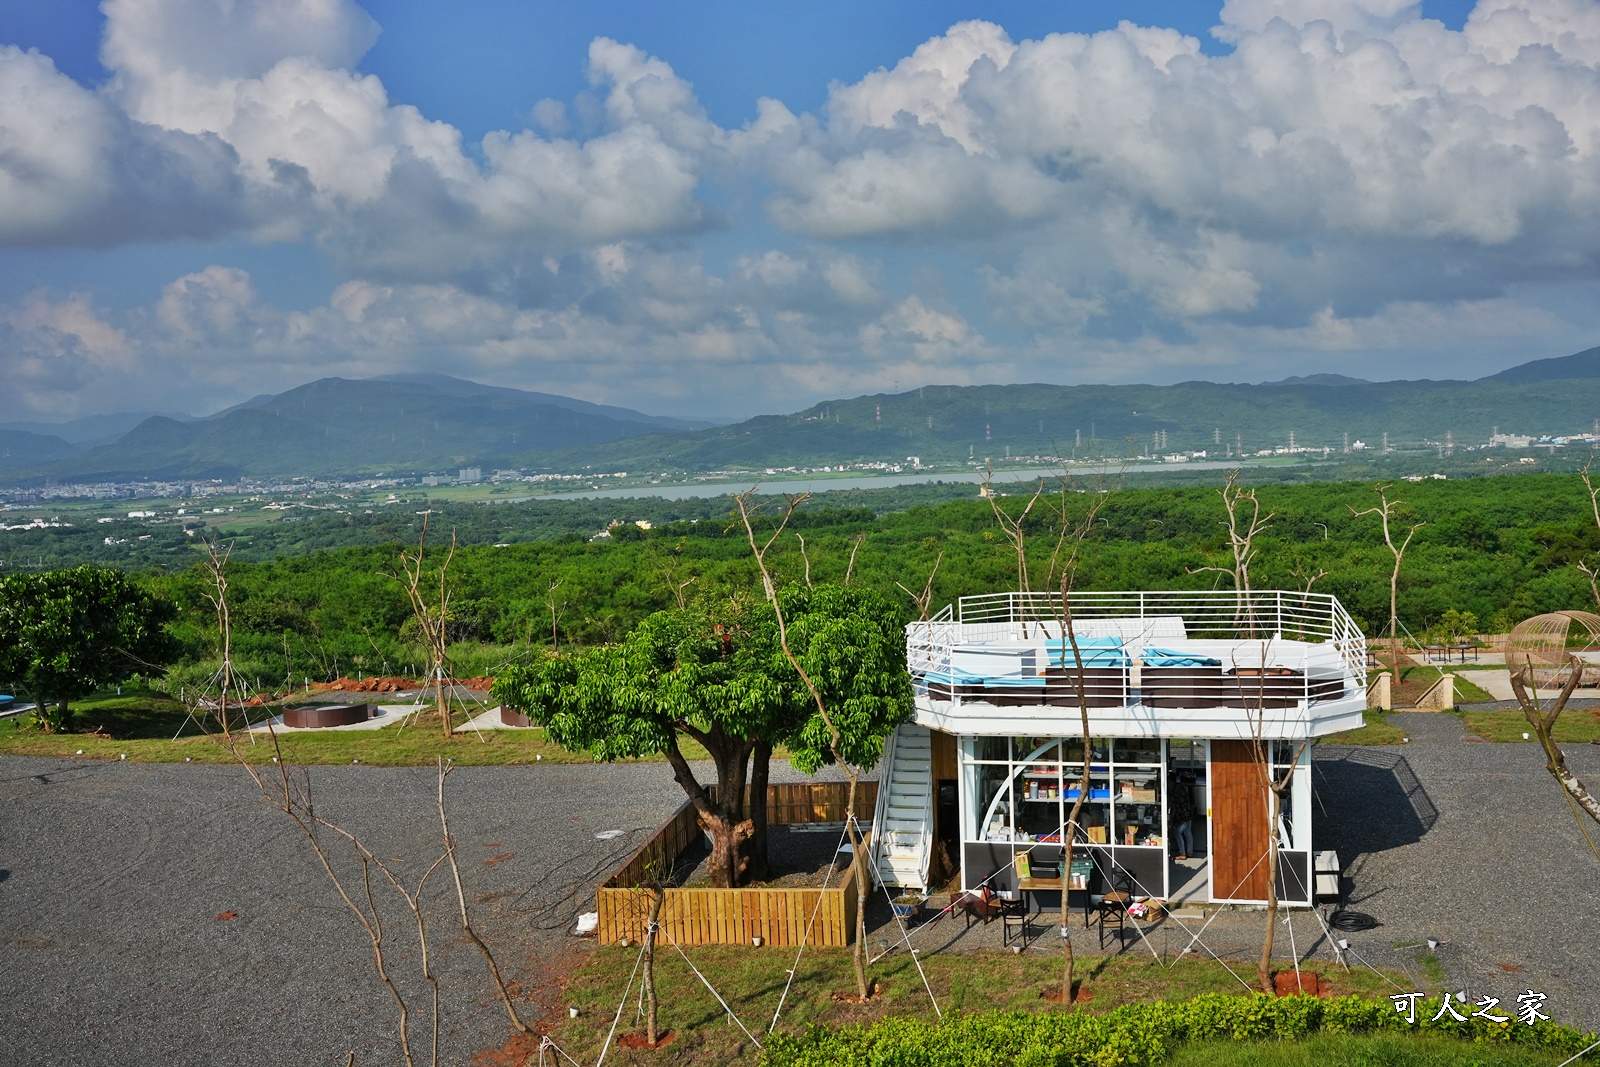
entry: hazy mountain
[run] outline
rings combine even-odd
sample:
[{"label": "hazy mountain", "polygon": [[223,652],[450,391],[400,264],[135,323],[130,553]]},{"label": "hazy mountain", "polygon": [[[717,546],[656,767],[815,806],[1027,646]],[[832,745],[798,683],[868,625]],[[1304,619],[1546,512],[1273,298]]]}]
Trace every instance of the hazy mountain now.
[{"label": "hazy mountain", "polygon": [[719,423],[709,420],[647,415],[630,409],[597,404],[559,395],[486,385],[437,373],[411,373],[374,377],[371,381],[408,383],[422,385],[439,394],[463,398],[498,396],[527,399],[589,415],[596,415],[624,422],[639,423],[671,430],[708,428]]},{"label": "hazy mountain", "polygon": [[1479,381],[1495,381],[1511,383],[1522,383],[1595,378],[1600,377],[1600,347],[1596,347],[1572,355],[1531,361],[1486,377]]},{"label": "hazy mountain", "polygon": [[541,394],[485,386],[444,376],[429,375],[367,380],[323,379],[268,397],[258,397],[208,418],[187,423],[161,416],[148,418],[113,442],[29,471],[37,476],[81,480],[128,480],[138,477],[229,477],[239,474],[326,474],[386,471],[449,471],[458,467],[503,464],[509,455],[600,443],[674,428],[706,425]]},{"label": "hazy mountain", "polygon": [[1334,373],[1318,373],[1304,376],[1291,376],[1277,381],[1261,383],[1265,385],[1326,385],[1331,386],[1372,384],[1367,380]]},{"label": "hazy mountain", "polygon": [[0,471],[31,467],[63,458],[79,451],[79,447],[58,436],[35,433],[22,430],[0,427]]},{"label": "hazy mountain", "polygon": [[104,443],[115,440],[147,419],[158,415],[180,421],[193,421],[193,416],[180,413],[134,412],[120,412],[94,415],[57,423],[26,421],[0,424],[0,431],[21,431],[52,436],[74,445],[88,445]]}]

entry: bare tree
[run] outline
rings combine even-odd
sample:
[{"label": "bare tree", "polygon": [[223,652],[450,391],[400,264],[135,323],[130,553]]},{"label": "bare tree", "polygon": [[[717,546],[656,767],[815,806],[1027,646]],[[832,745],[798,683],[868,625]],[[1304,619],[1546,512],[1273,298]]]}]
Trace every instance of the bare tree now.
[{"label": "bare tree", "polygon": [[565,601],[557,602],[555,593],[564,583],[564,578],[551,580],[548,588],[546,600],[551,619],[552,647],[553,651],[559,652],[559,618],[561,610],[565,608]]},{"label": "bare tree", "polygon": [[1379,484],[1374,487],[1380,498],[1380,506],[1359,511],[1351,507],[1352,516],[1359,517],[1375,514],[1379,516],[1385,543],[1395,558],[1390,581],[1390,611],[1389,626],[1391,665],[1396,683],[1400,682],[1400,642],[1398,636],[1398,582],[1404,555],[1416,531],[1427,524],[1418,522],[1409,526],[1403,540],[1397,545],[1394,538],[1394,531],[1391,524],[1405,508],[1404,502],[1400,500],[1390,500],[1387,496],[1389,485]]},{"label": "bare tree", "polygon": [[454,885],[463,935],[477,948],[483,957],[499,997],[506,1009],[511,1023],[518,1032],[529,1033],[529,1028],[518,1016],[511,996],[489,947],[478,934],[471,923],[461,876],[455,853],[454,840],[450,833],[444,792],[445,782],[452,768],[444,763],[442,757],[435,757],[438,773],[436,803],[445,850],[443,859],[448,863]]},{"label": "bare tree", "polygon": [[226,563],[231,555],[232,543],[219,555],[217,546],[207,539],[204,543],[208,556],[206,567],[211,586],[202,593],[213,606],[218,622],[221,654],[220,681],[220,693],[216,713],[225,741],[232,742],[228,712],[228,695],[234,683],[234,670],[231,654],[231,621],[227,595]]},{"label": "bare tree", "polygon": [[452,591],[446,578],[456,549],[456,538],[452,532],[450,548],[438,572],[438,590],[436,599],[431,599],[424,591],[425,557],[428,516],[425,514],[416,552],[402,551],[401,564],[404,576],[390,575],[404,586],[416,621],[430,655],[430,679],[435,685],[438,712],[443,736],[449,738],[453,732],[446,682],[449,670],[448,647],[448,632],[449,608]]},{"label": "bare tree", "polygon": [[1250,568],[1256,554],[1254,538],[1270,526],[1275,513],[1269,512],[1263,517],[1255,488],[1244,489],[1236,483],[1241,471],[1237,468],[1229,473],[1225,485],[1219,490],[1227,516],[1225,524],[1228,534],[1228,545],[1234,561],[1231,568],[1208,566],[1191,569],[1190,573],[1215,572],[1232,574],[1240,611],[1238,617],[1249,633],[1254,634],[1254,612],[1250,597],[1252,588]]},{"label": "bare tree", "polygon": [[864,1002],[872,994],[866,976],[866,907],[869,890],[866,867],[867,859],[856,816],[856,809],[861,769],[844,757],[842,734],[829,712],[819,689],[789,645],[787,626],[774,580],[766,558],[768,552],[783,532],[796,509],[810,498],[810,493],[787,498],[784,516],[765,543],[758,543],[752,519],[754,488],[734,497],[752,553],[762,577],[764,592],[776,616],[781,649],[809,693],[830,736],[830,749],[835,761],[847,774],[846,832],[851,846],[857,896],[853,964],[858,996]]},{"label": "bare tree", "polygon": [[1033,509],[1045,495],[1045,483],[1043,479],[1039,481],[1033,494],[1019,515],[1013,516],[999,503],[999,496],[994,491],[992,485],[992,469],[985,468],[982,484],[983,490],[998,523],[1010,542],[1015,556],[1017,571],[1018,592],[1031,592],[1026,555],[1025,527],[1028,518]]},{"label": "bare tree", "polygon": [[[1059,503],[1055,505],[1057,536],[1050,567],[1051,575],[1059,574],[1059,600],[1062,655],[1058,666],[1071,669],[1069,675],[1080,713],[1081,762],[1077,795],[1062,831],[1061,891],[1062,967],[1062,1004],[1070,1011],[1075,1005],[1074,977],[1075,955],[1070,934],[1070,880],[1079,820],[1091,788],[1091,729],[1084,659],[1078,640],[1072,606],[1072,598],[1084,542],[1093,531],[1101,511],[1110,497],[1110,489],[1095,493],[1083,515],[1077,520],[1072,519],[1069,508],[1069,492],[1063,475]],[[1065,659],[1069,648],[1072,656],[1070,666]]]},{"label": "bare tree", "polygon": [[1292,782],[1294,771],[1309,744],[1309,739],[1301,741],[1281,774],[1277,773],[1279,762],[1274,760],[1276,741],[1267,738],[1265,718],[1267,676],[1265,668],[1267,646],[1263,643],[1262,667],[1255,708],[1250,716],[1252,757],[1263,791],[1268,829],[1266,921],[1262,948],[1257,967],[1257,977],[1261,992],[1270,995],[1275,992],[1271,971],[1271,959],[1274,948],[1279,907],[1278,878],[1281,845],[1278,828],[1284,795]]},{"label": "bare tree", "polygon": [[1547,757],[1546,768],[1575,803],[1596,822],[1600,822],[1600,802],[1567,766],[1563,752],[1553,739],[1553,733],[1558,719],[1582,677],[1583,664],[1577,657],[1569,654],[1569,674],[1559,693],[1545,706],[1541,706],[1533,667],[1530,661],[1512,672],[1511,681],[1515,696]]},{"label": "bare tree", "polygon": [[[1585,486],[1591,506],[1591,512],[1597,529],[1600,529],[1600,488],[1593,483],[1590,470],[1591,459],[1580,472],[1580,476]],[[1586,559],[1580,559],[1577,563],[1578,569],[1585,575],[1589,582],[1592,596],[1597,606],[1600,607],[1600,564],[1592,564]]]},{"label": "bare tree", "polygon": [[1302,592],[1310,593],[1315,583],[1328,575],[1328,570],[1319,567],[1314,568],[1309,565],[1303,565],[1296,563],[1290,570],[1290,575],[1302,583]]},{"label": "bare tree", "polygon": [[938,554],[923,589],[920,593],[913,591],[900,582],[896,581],[896,585],[911,598],[919,613],[919,621],[925,621],[929,618],[932,598],[932,586],[942,560],[943,553],[941,548]]},{"label": "bare tree", "polygon": [[843,583],[844,587],[849,587],[853,576],[853,572],[858,551],[866,539],[868,534],[862,533],[852,539],[852,547]]},{"label": "bare tree", "polygon": [[801,555],[804,565],[804,581],[807,588],[813,588],[813,584],[811,576],[811,565],[805,542],[803,535],[796,531],[796,537],[798,541]]}]

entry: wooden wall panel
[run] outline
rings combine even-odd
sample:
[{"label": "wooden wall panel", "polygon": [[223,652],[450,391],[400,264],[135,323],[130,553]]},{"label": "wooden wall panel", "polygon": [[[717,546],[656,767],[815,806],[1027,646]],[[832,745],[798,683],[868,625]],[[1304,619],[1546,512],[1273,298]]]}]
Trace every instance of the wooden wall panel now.
[{"label": "wooden wall panel", "polygon": [[936,781],[941,779],[954,780],[958,778],[957,740],[954,735],[930,729],[932,777]]},{"label": "wooden wall panel", "polygon": [[1269,846],[1266,789],[1255,761],[1252,743],[1245,741],[1211,740],[1210,745],[1210,780],[1213,852],[1211,856],[1213,897],[1220,900],[1264,901],[1267,894],[1267,863],[1265,857]]}]

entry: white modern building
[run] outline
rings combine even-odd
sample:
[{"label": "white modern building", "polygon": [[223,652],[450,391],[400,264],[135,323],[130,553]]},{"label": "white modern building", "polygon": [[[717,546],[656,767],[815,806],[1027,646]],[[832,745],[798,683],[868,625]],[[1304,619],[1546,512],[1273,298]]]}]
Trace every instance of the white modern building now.
[{"label": "white modern building", "polygon": [[[1045,910],[1060,906],[1062,843],[1081,776],[1085,716],[1091,748],[1090,792],[1072,836],[1076,844],[1066,888],[1085,895],[1104,892],[1114,877],[1137,894],[1168,901],[1176,894],[1209,902],[1255,903],[1266,900],[1270,832],[1280,840],[1279,899],[1289,903],[1310,903],[1313,884],[1311,740],[1362,725],[1366,698],[1366,649],[1363,634],[1333,596],[1284,591],[1251,592],[1152,591],[1073,594],[1065,604],[1058,594],[1015,593],[965,597],[930,620],[908,626],[908,666],[915,690],[915,718],[891,737],[879,793],[874,850],[881,881],[925,889],[937,852],[960,869],[962,887],[1020,890]],[[1270,826],[1263,763],[1289,778],[1276,828]],[[1172,812],[1193,812],[1181,865]]]}]

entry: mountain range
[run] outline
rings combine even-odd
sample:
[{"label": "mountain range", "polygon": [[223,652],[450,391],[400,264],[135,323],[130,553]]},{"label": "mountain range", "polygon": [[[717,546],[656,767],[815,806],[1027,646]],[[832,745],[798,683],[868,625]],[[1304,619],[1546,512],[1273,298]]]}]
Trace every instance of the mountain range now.
[{"label": "mountain range", "polygon": [[1319,373],[1260,384],[1080,385],[929,386],[911,391],[828,401],[791,414],[763,416],[728,425],[660,416],[553,395],[485,385],[436,374],[393,375],[365,380],[321,379],[278,394],[260,396],[203,418],[167,415],[100,415],[55,427],[37,423],[0,425],[0,470],[9,482],[90,481],[450,471],[464,466],[703,471],[921,458],[924,463],[1036,455],[1123,455],[1132,450],[1264,449],[1289,444],[1342,448],[1346,442],[1404,445],[1481,442],[1496,430],[1527,434],[1581,432],[1600,420],[1600,347],[1569,356],[1528,362],[1474,381],[1369,381]]}]

